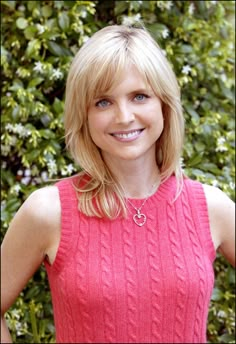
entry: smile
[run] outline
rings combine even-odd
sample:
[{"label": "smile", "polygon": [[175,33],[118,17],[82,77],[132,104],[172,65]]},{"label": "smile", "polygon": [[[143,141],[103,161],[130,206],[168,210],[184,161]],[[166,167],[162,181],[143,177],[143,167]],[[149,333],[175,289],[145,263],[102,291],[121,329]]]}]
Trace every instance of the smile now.
[{"label": "smile", "polygon": [[142,129],[138,129],[140,130],[135,130],[127,132],[120,132],[112,133],[111,135],[116,138],[119,139],[124,140],[137,138],[141,133],[144,130]]}]

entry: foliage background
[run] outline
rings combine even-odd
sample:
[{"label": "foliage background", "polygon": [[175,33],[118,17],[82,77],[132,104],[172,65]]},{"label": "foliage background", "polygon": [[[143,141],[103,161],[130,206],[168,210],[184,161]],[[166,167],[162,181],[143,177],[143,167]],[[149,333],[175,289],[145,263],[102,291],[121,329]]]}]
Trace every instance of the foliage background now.
[{"label": "foliage background", "polygon": [[[234,200],[235,180],[235,168],[234,87],[234,1],[113,1],[1,1],[2,25],[1,39],[2,115],[1,119],[2,131],[1,144],[2,162],[1,183],[1,205],[2,239],[12,217],[19,207],[32,191],[49,183],[50,179],[68,176],[76,172],[77,168],[65,150],[63,135],[63,113],[65,82],[69,66],[76,51],[95,31],[106,25],[116,23],[133,23],[142,20],[158,42],[172,64],[182,88],[182,99],[186,122],[186,139],[183,155],[183,167],[189,176],[202,182],[218,186]],[[22,292],[6,315],[14,342],[21,343],[31,343],[36,342],[49,343],[55,341],[49,289],[44,269],[42,266]],[[218,257],[215,265],[216,281],[209,314],[208,331],[208,343],[235,343],[235,277],[234,270],[222,257]]]}]

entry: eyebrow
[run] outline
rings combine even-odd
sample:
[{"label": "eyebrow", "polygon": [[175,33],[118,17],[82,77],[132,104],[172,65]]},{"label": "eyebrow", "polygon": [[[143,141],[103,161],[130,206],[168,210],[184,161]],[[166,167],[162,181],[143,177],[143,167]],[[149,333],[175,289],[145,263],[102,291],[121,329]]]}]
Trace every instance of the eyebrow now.
[{"label": "eyebrow", "polygon": [[[128,93],[128,95],[139,94],[145,93],[152,94],[153,92],[151,88],[149,87],[147,88],[142,88],[136,89]],[[101,94],[97,96],[96,95],[95,101],[103,98],[113,98],[112,95],[106,94]]]}]

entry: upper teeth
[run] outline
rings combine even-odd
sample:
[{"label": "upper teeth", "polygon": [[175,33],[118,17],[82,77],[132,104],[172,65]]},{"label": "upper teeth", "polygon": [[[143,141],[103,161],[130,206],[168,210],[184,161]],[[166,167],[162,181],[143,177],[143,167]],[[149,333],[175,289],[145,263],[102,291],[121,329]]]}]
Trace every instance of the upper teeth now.
[{"label": "upper teeth", "polygon": [[133,137],[139,134],[140,132],[140,130],[137,130],[132,132],[126,133],[118,133],[112,134],[115,136],[121,138],[128,138]]}]

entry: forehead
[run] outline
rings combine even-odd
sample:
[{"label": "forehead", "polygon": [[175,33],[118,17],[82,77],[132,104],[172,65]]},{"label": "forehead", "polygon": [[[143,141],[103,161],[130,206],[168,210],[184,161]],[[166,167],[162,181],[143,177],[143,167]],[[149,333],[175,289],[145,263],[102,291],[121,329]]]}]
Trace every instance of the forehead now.
[{"label": "forehead", "polygon": [[144,73],[142,73],[133,65],[128,65],[116,72],[108,78],[105,83],[101,83],[101,87],[97,87],[94,94],[95,98],[100,96],[104,94],[118,94],[124,92],[131,92],[138,89],[151,89],[151,88]]}]

